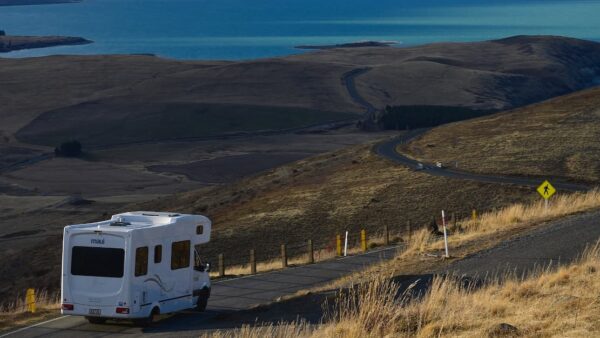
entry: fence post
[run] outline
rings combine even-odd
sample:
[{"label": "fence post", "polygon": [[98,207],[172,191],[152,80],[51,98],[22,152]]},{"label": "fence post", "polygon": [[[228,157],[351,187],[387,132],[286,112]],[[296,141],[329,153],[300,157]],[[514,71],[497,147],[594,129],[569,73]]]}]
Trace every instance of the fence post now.
[{"label": "fence post", "polygon": [[383,227],[384,235],[383,233],[384,239],[384,245],[387,246],[389,245],[389,232],[388,227],[389,226],[385,225]]},{"label": "fence post", "polygon": [[218,267],[219,277],[223,277],[225,274],[224,258],[223,254],[218,254]]},{"label": "fence post", "polygon": [[314,252],[313,243],[311,239],[309,239],[308,242],[308,263],[310,264],[314,263]]},{"label": "fence post", "polygon": [[284,268],[288,266],[287,257],[287,253],[286,246],[287,245],[283,244],[281,246],[281,252],[282,268]]},{"label": "fence post", "polygon": [[256,266],[255,250],[253,249],[251,249],[250,252],[250,260],[251,274],[256,274],[257,271]]},{"label": "fence post", "polygon": [[367,251],[367,245],[366,230],[362,229],[361,232],[361,243],[362,251],[365,252]]},{"label": "fence post", "polygon": [[407,229],[406,229],[408,234],[407,237],[408,237],[408,241],[410,241],[412,237],[412,227],[411,222],[409,219],[407,222]]},{"label": "fence post", "polygon": [[336,235],[336,252],[337,256],[342,256],[342,246],[341,235],[337,234],[339,235]]},{"label": "fence post", "polygon": [[35,313],[36,311],[35,291],[33,288],[28,288],[26,294],[26,301],[27,311],[31,313]]},{"label": "fence post", "polygon": [[476,209],[473,209],[472,212],[472,220],[476,220],[477,218],[477,213]]}]

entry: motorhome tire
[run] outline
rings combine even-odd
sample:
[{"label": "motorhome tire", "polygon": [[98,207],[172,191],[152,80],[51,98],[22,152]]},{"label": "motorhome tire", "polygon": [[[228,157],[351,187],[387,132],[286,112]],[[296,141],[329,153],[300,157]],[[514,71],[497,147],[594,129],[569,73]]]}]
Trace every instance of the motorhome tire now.
[{"label": "motorhome tire", "polygon": [[138,326],[145,327],[152,325],[155,321],[155,317],[159,315],[160,314],[160,310],[156,307],[154,307],[148,317],[137,319],[134,320],[134,324]]},{"label": "motorhome tire", "polygon": [[193,293],[198,296],[196,307],[196,310],[200,312],[204,312],[206,310],[209,297],[210,297],[210,288],[205,287],[204,289],[198,290],[197,290]]},{"label": "motorhome tire", "polygon": [[104,324],[106,322],[107,318],[99,317],[85,317],[88,321],[89,323],[94,324]]},{"label": "motorhome tire", "polygon": [[197,311],[202,312],[203,312],[206,310],[208,301],[208,297],[200,296],[197,301],[197,308],[196,306]]}]

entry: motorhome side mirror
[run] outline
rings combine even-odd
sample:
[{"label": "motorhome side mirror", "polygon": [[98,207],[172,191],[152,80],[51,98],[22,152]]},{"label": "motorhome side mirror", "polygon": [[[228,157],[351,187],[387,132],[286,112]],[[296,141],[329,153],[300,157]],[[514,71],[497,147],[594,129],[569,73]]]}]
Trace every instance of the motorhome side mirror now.
[{"label": "motorhome side mirror", "polygon": [[203,263],[205,264],[200,263],[200,264],[195,266],[194,268],[196,271],[203,272],[209,272],[210,270],[211,264],[209,263]]}]

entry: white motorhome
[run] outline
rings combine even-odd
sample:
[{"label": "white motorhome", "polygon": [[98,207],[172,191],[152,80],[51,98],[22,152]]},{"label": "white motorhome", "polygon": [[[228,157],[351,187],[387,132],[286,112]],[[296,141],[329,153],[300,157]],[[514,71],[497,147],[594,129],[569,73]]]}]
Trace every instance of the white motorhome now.
[{"label": "white motorhome", "polygon": [[62,314],[85,316],[92,323],[102,323],[108,319],[133,319],[137,324],[144,325],[151,323],[157,315],[192,308],[204,311],[210,294],[209,264],[201,261],[198,250],[210,240],[211,221],[205,216],[157,212],[128,212],[115,215],[109,220],[95,223],[72,225],[64,227],[61,286]]}]

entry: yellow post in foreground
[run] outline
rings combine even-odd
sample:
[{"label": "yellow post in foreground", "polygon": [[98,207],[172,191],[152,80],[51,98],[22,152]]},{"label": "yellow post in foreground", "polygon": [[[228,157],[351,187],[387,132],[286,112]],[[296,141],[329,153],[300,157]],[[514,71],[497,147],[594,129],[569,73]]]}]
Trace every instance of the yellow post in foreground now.
[{"label": "yellow post in foreground", "polygon": [[26,294],[26,299],[27,311],[31,313],[35,313],[36,311],[35,292],[35,290],[31,288],[28,288]]},{"label": "yellow post in foreground", "polygon": [[364,230],[361,230],[361,247],[363,252],[366,252],[367,250],[366,230],[362,229]]},{"label": "yellow post in foreground", "polygon": [[473,209],[472,212],[472,220],[476,220],[477,218],[477,213],[476,209]]},{"label": "yellow post in foreground", "polygon": [[336,235],[336,252],[337,256],[342,256],[342,250],[341,235],[337,234],[339,235]]}]

